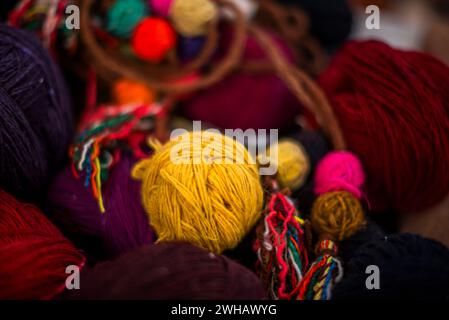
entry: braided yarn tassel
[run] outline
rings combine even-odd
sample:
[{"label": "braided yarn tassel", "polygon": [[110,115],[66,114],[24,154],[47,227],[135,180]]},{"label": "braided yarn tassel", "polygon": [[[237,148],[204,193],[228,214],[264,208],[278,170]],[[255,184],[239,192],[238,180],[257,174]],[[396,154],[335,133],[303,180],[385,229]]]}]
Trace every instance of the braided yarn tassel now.
[{"label": "braided yarn tassel", "polygon": [[272,299],[293,299],[297,294],[302,279],[309,262],[305,242],[305,224],[304,220],[300,218],[298,213],[292,202],[287,197],[277,191],[276,193],[272,194],[258,229],[258,238],[255,244],[254,248],[257,253],[258,257],[257,267],[258,273],[266,287],[269,295]]},{"label": "braided yarn tassel", "polygon": [[318,258],[311,265],[308,271],[304,277],[301,283],[297,300],[329,300],[331,297],[331,293],[333,286],[341,280],[343,276],[343,270],[341,262],[337,257],[337,246],[333,240],[321,240],[317,248]]}]

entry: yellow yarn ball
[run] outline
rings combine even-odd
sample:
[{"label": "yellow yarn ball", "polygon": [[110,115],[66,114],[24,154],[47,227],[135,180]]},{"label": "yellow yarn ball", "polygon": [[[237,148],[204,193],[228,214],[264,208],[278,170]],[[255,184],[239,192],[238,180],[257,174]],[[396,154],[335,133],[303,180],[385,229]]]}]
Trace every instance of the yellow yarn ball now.
[{"label": "yellow yarn ball", "polygon": [[256,164],[244,146],[230,138],[218,133],[204,131],[185,133],[159,147],[151,158],[140,161],[133,169],[132,176],[142,181],[142,199],[145,209],[158,236],[158,241],[186,241],[215,253],[220,253],[227,249],[234,248],[254,225],[261,215],[263,200],[263,193]]},{"label": "yellow yarn ball", "polygon": [[321,235],[331,236],[333,240],[340,241],[349,237],[357,232],[362,227],[365,225],[365,219],[362,207],[358,199],[354,197],[351,193],[344,191],[324,193],[318,197],[315,202],[312,209],[311,220],[312,225],[315,231]]},{"label": "yellow yarn ball", "polygon": [[194,37],[204,35],[207,33],[207,24],[218,16],[218,11],[216,6],[211,0],[174,0],[170,9],[170,16],[173,22],[174,27],[181,35],[188,37]]},{"label": "yellow yarn ball", "polygon": [[288,188],[293,191],[299,189],[304,183],[310,171],[310,161],[304,149],[300,143],[292,139],[281,139],[278,143],[271,146],[267,152],[267,157],[258,156],[259,163],[269,163],[276,166],[277,170],[276,178],[281,188]]}]

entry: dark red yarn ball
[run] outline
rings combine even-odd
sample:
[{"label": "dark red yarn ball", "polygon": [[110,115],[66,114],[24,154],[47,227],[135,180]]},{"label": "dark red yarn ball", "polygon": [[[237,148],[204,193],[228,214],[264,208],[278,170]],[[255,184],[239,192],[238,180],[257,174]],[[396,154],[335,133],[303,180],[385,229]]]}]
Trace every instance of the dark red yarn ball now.
[{"label": "dark red yarn ball", "polygon": [[67,266],[72,265],[80,266],[84,264],[84,258],[69,241],[65,239],[56,227],[34,206],[18,202],[15,198],[0,190],[0,299],[49,299],[64,291],[66,278],[70,275],[65,273]]},{"label": "dark red yarn ball", "polygon": [[259,279],[253,272],[226,257],[212,254],[200,248],[181,242],[164,242],[154,245],[146,245],[132,252],[127,253],[114,260],[97,264],[93,269],[85,269],[81,275],[80,290],[67,291],[63,298],[76,300],[80,299],[85,300],[147,299],[182,300],[253,300],[265,298],[265,294]]},{"label": "dark red yarn ball", "polygon": [[360,157],[367,173],[367,195],[369,203],[374,211],[392,209],[402,213],[420,211],[437,203],[449,194],[449,68],[441,62],[429,55],[422,53],[399,51],[375,40],[364,42],[351,42],[344,46],[321,77],[320,82],[330,99],[331,104],[340,122],[349,149]]}]

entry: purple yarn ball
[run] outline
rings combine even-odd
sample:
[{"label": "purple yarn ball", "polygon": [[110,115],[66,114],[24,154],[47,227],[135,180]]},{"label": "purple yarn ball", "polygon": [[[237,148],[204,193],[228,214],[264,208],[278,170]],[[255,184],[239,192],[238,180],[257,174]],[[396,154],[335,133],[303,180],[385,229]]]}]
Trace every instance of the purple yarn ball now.
[{"label": "purple yarn ball", "polygon": [[0,24],[0,175],[0,187],[13,195],[28,200],[38,200],[45,189],[52,174],[59,165],[66,155],[67,149],[70,142],[73,130],[71,100],[61,74],[46,51],[34,36],[26,32]]},{"label": "purple yarn ball", "polygon": [[141,204],[140,193],[140,182],[133,180],[130,176],[130,172],[135,160],[127,156],[122,156],[121,160],[110,169],[108,179],[102,184],[102,193],[106,211],[101,213],[97,202],[93,197],[91,187],[85,187],[83,178],[77,179],[73,176],[70,167],[65,168],[55,179],[50,188],[48,198],[51,216],[55,223],[61,227],[77,245],[86,251],[87,255],[96,260],[108,259],[120,254],[130,251],[142,245],[150,243],[154,240],[154,234],[151,228],[146,214]]},{"label": "purple yarn ball", "polygon": [[192,37],[194,38],[180,36],[178,40],[178,53],[181,60],[181,61],[186,62],[193,59],[194,58],[200,53],[206,41],[206,37]]}]

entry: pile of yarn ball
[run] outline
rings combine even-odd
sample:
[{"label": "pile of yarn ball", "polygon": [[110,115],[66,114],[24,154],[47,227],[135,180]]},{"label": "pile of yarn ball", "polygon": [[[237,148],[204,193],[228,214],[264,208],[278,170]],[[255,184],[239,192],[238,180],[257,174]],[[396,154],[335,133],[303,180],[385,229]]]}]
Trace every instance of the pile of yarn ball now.
[{"label": "pile of yarn ball", "polygon": [[194,131],[182,134],[160,147],[151,158],[140,161],[133,169],[133,176],[142,181],[142,201],[159,241],[185,241],[219,254],[227,249],[231,249],[238,245],[260,217],[263,199],[263,193],[256,163],[243,145],[231,138],[214,131]]},{"label": "pile of yarn ball", "polygon": [[402,213],[408,213],[423,210],[441,201],[449,192],[449,101],[449,67],[429,55],[423,53],[399,51],[375,40],[365,42],[350,42],[338,53],[329,67],[321,76],[320,81],[328,96],[334,111],[338,118],[349,150],[359,157],[364,166],[366,174],[367,197],[373,211],[392,210]]},{"label": "pile of yarn ball", "polygon": [[83,279],[83,286],[78,290],[74,290],[67,294],[67,298],[84,300],[133,299],[196,300],[220,300],[261,299],[265,298],[261,283],[254,273],[235,262],[223,256],[214,255],[204,250],[186,243],[172,242],[165,242],[151,246],[145,246],[131,253],[126,254],[115,260],[101,263],[91,269],[87,269],[80,275]]},{"label": "pile of yarn ball", "polygon": [[[152,0],[148,1],[140,0],[117,0],[112,3],[107,12],[105,22],[105,30],[121,40],[126,40],[130,39],[133,50],[136,56],[152,63],[159,63],[164,60],[168,53],[172,51],[177,45],[177,35],[190,39],[197,39],[200,43],[204,41],[207,33],[209,24],[218,17],[218,10],[216,5],[213,1],[207,0]],[[199,46],[194,53],[198,53],[202,46]]]},{"label": "pile of yarn ball", "polygon": [[[258,42],[251,24],[247,26],[246,42],[238,67],[207,88],[185,94],[158,92],[144,83],[127,78],[103,79],[88,71],[87,108],[79,124],[79,133],[68,147],[73,135],[71,100],[61,74],[37,39],[32,34],[0,24],[0,299],[262,299],[267,298],[301,300],[403,298],[447,299],[449,295],[449,249],[434,241],[407,234],[388,236],[366,219],[364,203],[373,212],[390,211],[405,213],[427,209],[449,195],[449,68],[427,54],[397,50],[377,41],[349,42],[338,52],[319,80],[344,136],[345,150],[329,151],[328,141],[318,132],[306,131],[317,124],[338,125],[314,120],[297,136],[297,116],[303,107],[289,88],[272,69],[276,63]],[[167,84],[192,84],[202,78],[200,73],[219,64],[232,46],[237,31],[229,24],[217,22],[222,16],[233,20],[232,10],[219,11],[220,0],[112,0],[91,7],[104,17],[93,22],[95,36],[111,45],[107,50],[131,53],[133,66],[143,66],[146,71],[181,66],[196,57],[203,47],[217,41],[217,47],[203,67],[174,79],[167,71]],[[299,139],[282,139],[256,160],[239,140],[223,135],[217,128],[200,131],[180,129],[164,144],[152,138],[154,133],[169,127],[172,103],[178,106],[178,115],[221,129],[279,129],[281,136],[290,135]],[[347,35],[351,17],[344,0],[317,11],[318,0],[280,1],[291,5],[298,4],[311,14],[312,32],[332,52]],[[240,248],[251,261],[247,244],[252,243],[260,279],[251,271],[230,259]],[[366,267],[370,265],[379,266],[382,290],[366,290]],[[285,60],[294,65],[295,55],[282,38],[266,31]],[[68,266],[82,269],[80,290],[67,290]],[[31,14],[40,1],[20,2],[14,11],[18,18]],[[245,0],[228,0],[246,10],[245,17],[250,18],[258,4]],[[33,32],[48,31],[47,38],[57,42],[56,32],[36,23]],[[277,173],[264,178],[260,170],[267,163],[277,166]],[[41,14],[50,16],[50,2],[41,7]],[[51,2],[60,11],[68,2]],[[330,14],[334,20],[316,19]],[[333,119],[318,114],[316,120]],[[74,162],[63,166],[69,155]],[[104,95],[104,84],[112,84]],[[316,108],[324,111],[324,103]]]},{"label": "pile of yarn ball", "polygon": [[13,197],[0,189],[0,299],[51,299],[64,291],[67,277],[66,268],[72,265],[79,267],[84,266],[84,258],[78,251],[43,214],[34,206],[20,203]]},{"label": "pile of yarn ball", "polygon": [[72,117],[71,100],[59,70],[36,38],[26,32],[0,24],[0,172],[1,180],[0,187],[12,194],[26,199],[33,200],[39,199],[46,187],[52,174],[61,163],[66,154],[72,132]]}]

